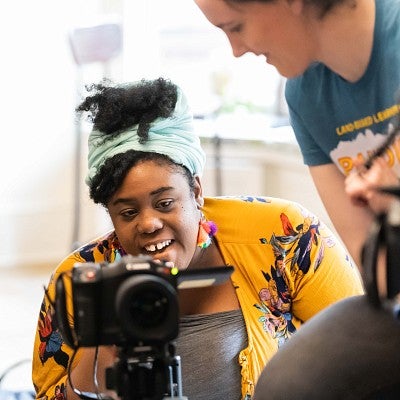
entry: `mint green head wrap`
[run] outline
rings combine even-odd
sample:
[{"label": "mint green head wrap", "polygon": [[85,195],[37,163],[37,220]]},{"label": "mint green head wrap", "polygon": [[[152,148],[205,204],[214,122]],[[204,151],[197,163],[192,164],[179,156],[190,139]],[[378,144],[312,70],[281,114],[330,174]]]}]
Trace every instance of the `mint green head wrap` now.
[{"label": "mint green head wrap", "polygon": [[168,156],[173,162],[185,166],[192,174],[201,176],[203,171],[206,157],[204,152],[201,146],[199,137],[194,133],[193,120],[192,114],[189,108],[186,97],[180,88],[177,86],[177,101],[173,114],[167,118],[159,118],[151,123],[146,143],[142,144],[139,141],[140,138],[137,133],[138,125],[136,125],[114,137],[107,137],[101,132],[93,130],[89,136],[88,171],[86,182],[88,186],[106,160],[117,154],[123,153],[129,150],[133,150],[147,152],[152,152]]}]

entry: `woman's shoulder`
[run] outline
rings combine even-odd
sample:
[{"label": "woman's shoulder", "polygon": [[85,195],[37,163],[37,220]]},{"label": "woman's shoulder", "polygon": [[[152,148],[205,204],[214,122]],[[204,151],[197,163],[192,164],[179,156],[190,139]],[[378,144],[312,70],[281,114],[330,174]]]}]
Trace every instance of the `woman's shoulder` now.
[{"label": "woman's shoulder", "polygon": [[231,210],[229,209],[235,210],[249,208],[254,208],[260,206],[266,206],[264,205],[280,202],[286,203],[287,201],[282,199],[278,199],[271,197],[265,196],[243,195],[239,195],[235,196],[225,196],[209,197],[205,197],[204,202],[205,202],[204,207],[206,209]]},{"label": "woman's shoulder", "polygon": [[57,268],[58,272],[72,268],[75,263],[84,263],[93,262],[97,263],[104,262],[113,262],[125,253],[124,252],[116,235],[114,229],[86,243],[71,253],[61,262]]},{"label": "woman's shoulder", "polygon": [[302,215],[311,213],[298,203],[282,198],[262,196],[222,196],[220,197],[209,197],[205,198],[205,202],[203,210],[207,218],[215,221],[223,219],[225,217],[231,219],[238,219],[251,220],[252,218],[267,217],[271,219],[280,218],[281,213],[286,213]]},{"label": "woman's shoulder", "polygon": [[252,207],[259,206],[263,207],[267,206],[276,205],[286,206],[291,205],[297,205],[298,203],[288,199],[277,197],[261,195],[238,195],[234,196],[228,196],[204,197],[205,207],[215,207],[217,208],[222,207],[231,206],[235,208],[246,207]]}]

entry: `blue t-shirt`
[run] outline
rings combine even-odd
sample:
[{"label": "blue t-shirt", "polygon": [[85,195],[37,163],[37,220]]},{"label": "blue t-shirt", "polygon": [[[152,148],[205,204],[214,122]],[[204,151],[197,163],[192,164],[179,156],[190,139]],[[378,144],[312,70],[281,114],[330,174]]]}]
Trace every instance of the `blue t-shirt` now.
[{"label": "blue t-shirt", "polygon": [[[355,83],[348,82],[319,62],[313,65],[300,77],[288,80],[286,87],[286,99],[288,103],[291,121],[298,142],[300,146],[305,164],[311,166],[335,163],[343,174],[348,174],[354,166],[353,159],[363,160],[384,141],[385,137],[393,127],[394,119],[400,114],[400,0],[376,0],[376,12],[373,47],[369,64],[363,76]],[[400,139],[385,153],[390,164],[400,171]]]}]

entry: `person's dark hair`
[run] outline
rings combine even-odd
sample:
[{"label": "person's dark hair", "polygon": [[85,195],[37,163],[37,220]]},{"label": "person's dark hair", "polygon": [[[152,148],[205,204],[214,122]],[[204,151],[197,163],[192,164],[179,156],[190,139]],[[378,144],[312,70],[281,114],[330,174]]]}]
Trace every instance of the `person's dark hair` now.
[{"label": "person's dark hair", "polygon": [[[346,2],[349,2],[354,8],[356,0],[303,0],[305,4],[311,5],[316,9],[320,11],[320,17],[322,18],[333,9],[337,6]],[[273,2],[276,0],[224,0],[228,3],[234,4],[237,3],[244,3],[255,2],[266,3]],[[290,1],[292,0],[287,0]]]},{"label": "person's dark hair", "polygon": [[135,125],[138,125],[138,134],[141,139],[141,143],[145,143],[148,138],[149,124],[159,117],[168,118],[174,110],[177,99],[177,89],[176,85],[169,81],[162,78],[154,80],[142,80],[139,82],[127,85],[114,85],[110,82],[105,81],[101,83],[88,86],[87,91],[95,93],[86,98],[76,109],[79,112],[90,112],[89,118],[93,123],[95,129],[109,136],[117,136],[119,133],[128,129]]},{"label": "person's dark hair", "polygon": [[152,161],[173,171],[180,173],[186,177],[190,189],[194,194],[195,179],[192,173],[185,167],[174,162],[167,156],[162,154],[151,152],[145,152],[133,150],[128,150],[127,152],[116,155],[106,160],[104,164],[100,167],[99,171],[93,178],[90,183],[89,189],[90,193],[90,197],[93,201],[106,207],[111,198],[121,185],[127,174],[131,168],[144,161]]},{"label": "person's dark hair", "polygon": [[[94,129],[104,133],[104,140],[117,136],[122,132],[138,124],[138,134],[141,143],[146,143],[151,122],[159,118],[168,118],[174,111],[177,99],[177,88],[175,84],[162,78],[154,80],[145,80],[127,85],[114,85],[109,81],[91,85],[87,89],[90,94],[75,110],[80,114],[86,111],[89,119],[93,124]],[[124,153],[116,155],[106,160],[104,164],[90,181],[89,188],[90,199],[106,207],[110,199],[120,186],[131,168],[140,162],[150,160],[174,169],[187,177],[190,189],[194,189],[194,177],[186,167],[176,164],[168,156],[156,153],[130,150]]]}]

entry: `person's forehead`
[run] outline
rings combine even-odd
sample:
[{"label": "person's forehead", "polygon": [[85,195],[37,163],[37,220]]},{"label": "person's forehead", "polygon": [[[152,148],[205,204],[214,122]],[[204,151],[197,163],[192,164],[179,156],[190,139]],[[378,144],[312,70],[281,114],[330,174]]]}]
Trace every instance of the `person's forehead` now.
[{"label": "person's forehead", "polygon": [[259,16],[267,15],[271,12],[271,8],[280,7],[283,3],[279,1],[264,2],[254,1],[247,2],[220,0],[195,0],[195,2],[208,20],[214,25],[222,29],[244,21],[252,21],[261,17]]},{"label": "person's forehead", "polygon": [[222,22],[227,21],[232,18],[240,15],[241,11],[241,7],[238,7],[239,4],[226,2],[225,0],[195,0],[195,2],[200,9],[203,13],[212,23],[216,25],[218,21]]}]

